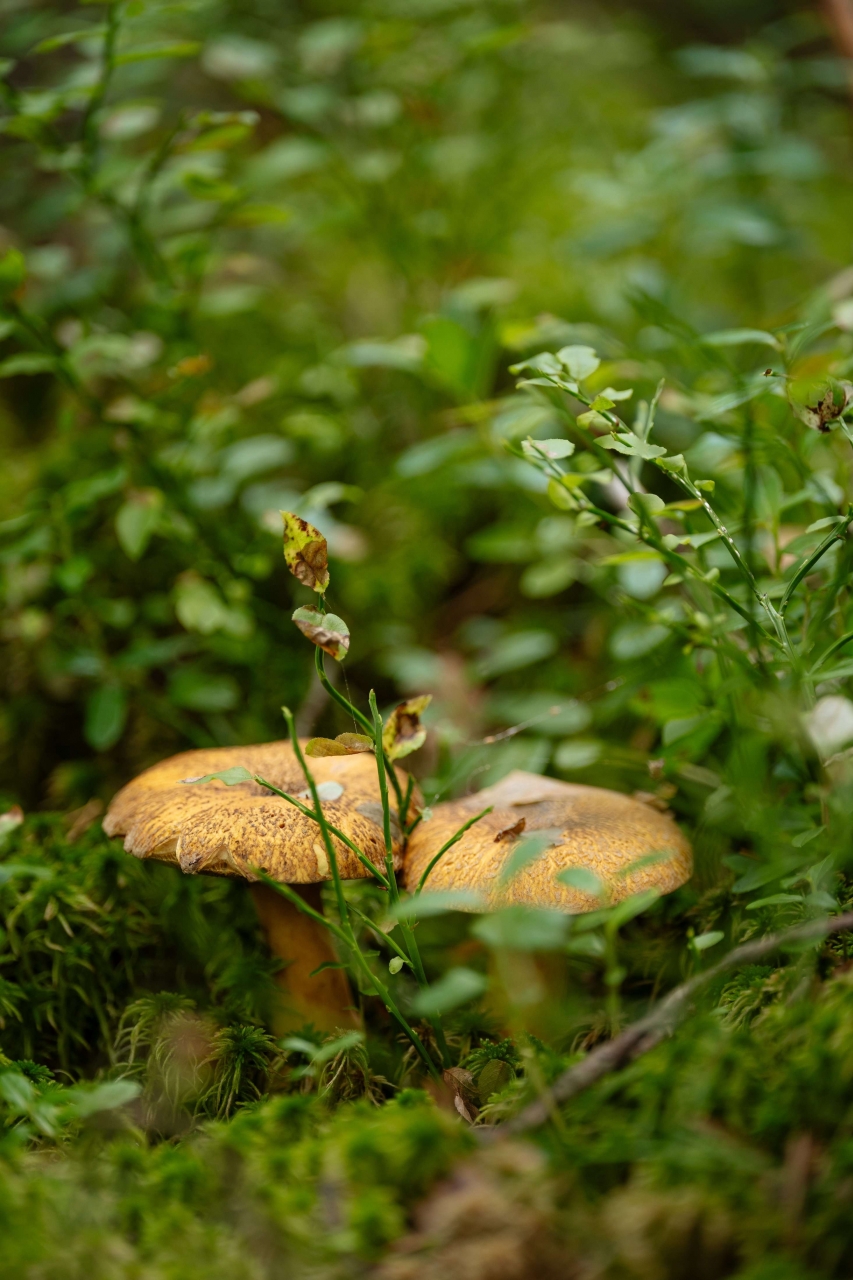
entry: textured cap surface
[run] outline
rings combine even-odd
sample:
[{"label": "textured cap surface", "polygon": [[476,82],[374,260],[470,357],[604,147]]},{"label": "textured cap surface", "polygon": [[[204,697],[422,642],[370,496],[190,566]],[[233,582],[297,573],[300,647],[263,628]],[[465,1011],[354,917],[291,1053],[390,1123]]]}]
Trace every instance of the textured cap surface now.
[{"label": "textured cap surface", "polygon": [[[466,890],[480,895],[485,906],[520,904],[557,909],[574,915],[600,908],[599,898],[557,880],[558,873],[569,868],[586,868],[603,883],[611,903],[652,887],[665,894],[685,883],[692,871],[692,849],[672,818],[639,801],[605,789],[565,783],[516,770],[494,786],[463,799],[435,806],[431,820],[418,824],[409,841],[404,860],[404,882],[407,889],[414,892],[431,859],[464,823],[488,805],[495,805],[494,811],[478,822],[444,855],[431,872],[424,891]],[[520,840],[538,832],[547,833],[552,843],[508,880],[501,878],[508,859]],[[665,856],[630,870],[639,861],[657,853]]]},{"label": "textured cap surface", "polygon": [[[149,768],[117,793],[102,823],[108,836],[124,835],[124,849],[135,856],[177,863],[185,873],[205,872],[254,878],[250,868],[256,866],[282,883],[311,883],[332,878],[320,827],[290,804],[250,781],[231,786],[219,781],[187,786],[181,781],[241,765],[310,805],[305,779],[289,741],[254,746],[219,748],[184,752]],[[323,802],[323,811],[330,824],[344,832],[376,866],[384,867],[385,851],[380,797],[375,759],[372,754],[311,759],[308,764],[317,783],[336,782],[344,789],[338,800]],[[333,839],[341,876],[347,879],[366,877],[370,874],[342,840]],[[400,866],[402,842],[392,807],[395,866]]]}]

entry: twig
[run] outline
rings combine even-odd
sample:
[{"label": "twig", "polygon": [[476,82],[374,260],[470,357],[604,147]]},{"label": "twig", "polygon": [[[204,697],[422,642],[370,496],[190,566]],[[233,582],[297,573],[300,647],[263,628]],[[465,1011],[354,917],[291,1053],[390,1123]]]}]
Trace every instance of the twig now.
[{"label": "twig", "polygon": [[539,1126],[547,1121],[555,1104],[569,1100],[656,1046],[673,1031],[677,1023],[685,1015],[694,994],[731,969],[754,962],[786,945],[818,940],[832,933],[853,928],[853,911],[836,917],[825,917],[735,948],[718,964],[672,990],[653,1011],[627,1028],[612,1040],[595,1048],[581,1061],[560,1076],[545,1096],[530,1104],[506,1124],[477,1131],[483,1143],[509,1137]]}]

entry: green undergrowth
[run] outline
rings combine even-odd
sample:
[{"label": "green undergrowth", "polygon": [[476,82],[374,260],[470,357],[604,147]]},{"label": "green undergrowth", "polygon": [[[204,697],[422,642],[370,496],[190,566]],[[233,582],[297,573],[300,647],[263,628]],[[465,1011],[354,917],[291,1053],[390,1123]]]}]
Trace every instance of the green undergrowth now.
[{"label": "green undergrowth", "polygon": [[[318,1095],[276,1095],[225,1122],[208,1122],[186,1141],[153,1141],[139,1129],[133,1110],[99,1112],[80,1128],[72,1149],[57,1161],[55,1143],[26,1147],[7,1130],[0,1161],[0,1266],[2,1274],[66,1276],[269,1277],[309,1274],[357,1274],[379,1259],[389,1275],[487,1275],[495,1231],[506,1249],[541,1258],[547,1274],[668,1277],[848,1275],[852,1243],[853,1115],[851,1108],[853,977],[844,965],[819,980],[801,958],[782,969],[747,974],[757,998],[774,972],[783,978],[769,1007],[758,1000],[750,1023],[732,1027],[725,998],[633,1066],[579,1097],[532,1147],[515,1140],[487,1143],[419,1090],[404,1090],[380,1109],[363,1100],[333,1108]],[[683,1269],[695,1256],[699,1272]]]},{"label": "green undergrowth", "polygon": [[[379,1273],[388,1279],[488,1276],[498,1242],[513,1280],[534,1263],[541,1274],[644,1278],[845,1276],[853,1247],[853,979],[842,938],[745,967],[724,979],[667,1042],[571,1101],[552,1122],[520,1139],[493,1139],[505,1121],[607,1032],[586,1008],[562,1004],[563,1034],[544,1043],[512,1009],[487,1008],[448,1019],[449,1040],[481,1114],[473,1128],[456,1115],[449,1097],[420,1089],[396,1032],[371,1012],[365,1042],[353,1045],[305,1030],[303,1041],[320,1045],[315,1057],[273,1039],[265,1025],[262,996],[270,971],[241,887],[135,862],[93,828],[69,843],[64,820],[46,816],[28,820],[9,836],[2,856],[4,1011],[0,1045],[0,1272],[3,1276],[252,1278]],[[626,939],[626,1016],[641,1008],[649,990],[642,975],[673,929],[685,932],[709,904],[676,894],[665,920],[650,912]],[[470,949],[470,918],[443,916],[441,941]],[[567,955],[563,961],[582,985],[584,958]],[[730,894],[717,918],[738,919]],[[496,1091],[486,1098],[484,1083],[497,1068]],[[55,1024],[76,1032],[66,1043]]]},{"label": "green undergrowth", "polygon": [[108,842],[95,825],[73,842],[66,839],[67,822],[47,814],[27,821],[4,850],[0,869],[0,1044],[8,1057],[38,1060],[56,1072],[88,1075],[111,1064],[120,1048],[113,1047],[123,1015],[137,997],[180,986],[185,1005],[200,1004],[221,1022],[259,1021],[269,1006],[274,965],[261,940],[254,910],[245,889],[227,880],[177,876],[172,869],[127,857],[118,842]]},{"label": "green undergrowth", "polygon": [[[843,1280],[853,1262],[853,999],[849,932],[726,971],[664,1043],[568,1102],[522,1139],[494,1137],[568,1068],[744,942],[850,909],[853,788],[853,287],[849,218],[853,146],[848,75],[816,6],[758,1],[610,6],[525,0],[298,0],[111,0],[99,6],[0,2],[0,1002],[0,1280],[668,1280]],[[573,888],[597,899],[583,917],[512,906],[478,915],[422,901],[404,930],[392,874],[325,894],[362,1028],[272,1030],[276,972],[244,884],[128,857],[97,821],[118,786],[172,752],[281,738],[283,701],[298,735],[337,753],[365,727],[377,748],[405,698],[425,710],[417,779],[428,806],[481,789],[516,768],[616,790],[672,814],[694,847],[694,875],[675,893],[616,901],[589,867],[566,868]],[[281,557],[281,512],[328,551],[334,585],[321,626]],[[336,666],[311,665],[311,629]],[[538,854],[534,840],[512,851],[514,872]]]}]

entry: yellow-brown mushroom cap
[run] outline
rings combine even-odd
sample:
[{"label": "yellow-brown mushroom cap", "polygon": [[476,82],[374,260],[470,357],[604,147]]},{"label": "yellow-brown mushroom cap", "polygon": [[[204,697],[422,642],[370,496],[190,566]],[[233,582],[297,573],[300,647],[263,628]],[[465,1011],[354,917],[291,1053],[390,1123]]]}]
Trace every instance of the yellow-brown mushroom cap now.
[{"label": "yellow-brown mushroom cap", "polygon": [[[289,803],[251,781],[230,786],[218,780],[190,786],[183,781],[240,765],[311,806],[305,779],[290,742],[282,741],[260,745],[188,751],[149,768],[116,794],[102,823],[107,836],[124,835],[124,849],[135,856],[177,863],[183,871],[255,877],[251,868],[259,868],[279,882],[299,885],[331,879],[329,862],[319,825]],[[384,868],[385,852],[381,803],[375,759],[371,753],[310,759],[308,763],[316,783],[334,782],[344,788],[338,799],[323,801],[323,813],[330,824],[346,834],[377,867]],[[340,875],[347,880],[371,874],[342,840],[333,837]],[[392,835],[396,868],[401,864],[402,839],[392,806]]]},{"label": "yellow-brown mushroom cap", "polygon": [[[429,821],[421,822],[412,834],[405,853],[403,878],[407,889],[414,892],[431,859],[465,822],[490,804],[494,810],[474,825],[439,861],[430,874],[423,892],[457,890],[476,895],[485,907],[507,904],[524,904],[578,914],[599,908],[601,899],[556,878],[568,868],[586,868],[599,879],[611,904],[649,888],[667,894],[684,883],[693,871],[690,846],[671,817],[638,800],[601,788],[571,784],[515,770],[494,786],[466,798],[436,806]],[[549,833],[552,842],[508,880],[502,877],[508,859],[519,840],[537,832]]]}]

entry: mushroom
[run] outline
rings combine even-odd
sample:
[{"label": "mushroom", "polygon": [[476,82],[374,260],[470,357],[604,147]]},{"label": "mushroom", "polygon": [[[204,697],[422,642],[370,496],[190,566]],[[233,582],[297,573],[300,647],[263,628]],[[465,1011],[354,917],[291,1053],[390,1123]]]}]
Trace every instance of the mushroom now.
[{"label": "mushroom", "polygon": [[[178,865],[183,872],[245,877],[250,883],[255,906],[270,949],[286,964],[276,977],[283,998],[274,1023],[278,1032],[312,1021],[320,1029],[330,1029],[356,1021],[347,980],[338,963],[328,930],[256,876],[257,868],[278,882],[290,885],[314,911],[322,912],[320,884],[333,877],[319,826],[295,807],[252,781],[228,785],[218,779],[200,787],[183,784],[239,765],[310,806],[305,780],[291,743],[282,741],[260,745],[189,751],[159,762],[125,786],[113,799],[102,823],[107,836],[123,836],[127,853]],[[312,758],[311,771],[320,789],[324,815],[377,866],[384,869],[385,853],[382,809],[374,755],[369,753]],[[341,879],[363,878],[371,874],[342,840],[333,837]],[[402,837],[392,810],[392,833],[395,867],[401,865]]]},{"label": "mushroom", "polygon": [[[602,898],[592,890],[597,879],[608,902],[613,903],[650,888],[666,894],[683,884],[692,872],[692,850],[672,818],[641,801],[601,788],[567,783],[516,770],[495,785],[466,798],[437,805],[430,820],[419,824],[410,837],[405,855],[403,876],[406,889],[416,892],[431,861],[462,826],[489,804],[495,807],[472,826],[443,854],[431,871],[423,890],[468,890],[469,897],[460,894],[460,909],[478,909],[471,903],[479,900],[485,906],[523,904],[579,914],[600,908]],[[508,860],[519,839],[538,832],[550,838],[550,843],[513,875],[506,876]],[[571,868],[580,871],[575,885],[557,877]],[[576,886],[587,878],[590,890]]]}]

